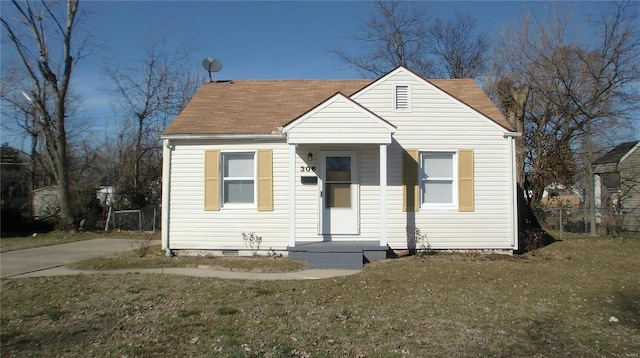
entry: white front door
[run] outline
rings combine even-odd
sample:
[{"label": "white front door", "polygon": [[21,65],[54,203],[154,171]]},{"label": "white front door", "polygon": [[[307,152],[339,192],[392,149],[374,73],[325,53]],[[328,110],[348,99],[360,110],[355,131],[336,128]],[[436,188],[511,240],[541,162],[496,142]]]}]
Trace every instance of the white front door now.
[{"label": "white front door", "polygon": [[320,187],[320,222],[319,229],[321,235],[357,235],[359,226],[359,186],[358,163],[358,153],[354,150],[347,151],[320,151]]}]

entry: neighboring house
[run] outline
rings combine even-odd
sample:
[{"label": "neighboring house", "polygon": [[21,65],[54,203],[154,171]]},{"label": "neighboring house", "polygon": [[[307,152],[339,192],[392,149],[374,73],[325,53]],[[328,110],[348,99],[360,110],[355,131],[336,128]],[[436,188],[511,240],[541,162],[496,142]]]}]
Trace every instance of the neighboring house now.
[{"label": "neighboring house", "polygon": [[29,193],[30,175],[29,170],[20,166],[11,164],[6,166],[3,165],[0,169],[0,178],[1,192],[0,197],[2,209],[13,209],[28,215],[30,206]]},{"label": "neighboring house", "polygon": [[5,143],[0,148],[0,184],[1,188],[0,195],[1,206],[3,211],[7,210],[7,214],[11,211],[17,214],[26,216],[30,216],[30,208],[31,168],[29,158],[23,153]]},{"label": "neighboring house", "polygon": [[625,215],[621,224],[623,229],[637,232],[640,228],[640,141],[633,141],[620,144],[594,162],[594,182],[596,207],[606,212]]},{"label": "neighboring house", "polygon": [[308,260],[310,267],[360,267],[363,261],[383,258],[388,250],[406,250],[416,247],[407,233],[418,227],[427,240],[422,243],[433,249],[514,251],[518,250],[514,142],[518,135],[506,119],[473,80],[426,80],[403,67],[399,67],[377,80],[311,80],[231,81],[205,84],[164,133],[163,209],[162,230],[163,248],[170,252],[182,250],[211,250],[224,253],[246,254],[242,233],[253,232],[262,238],[261,249],[288,252],[290,258]]},{"label": "neighboring house", "polygon": [[553,183],[548,185],[543,192],[541,203],[544,205],[555,207],[581,207],[584,201],[583,199],[582,190],[577,188],[569,188],[560,183]]}]

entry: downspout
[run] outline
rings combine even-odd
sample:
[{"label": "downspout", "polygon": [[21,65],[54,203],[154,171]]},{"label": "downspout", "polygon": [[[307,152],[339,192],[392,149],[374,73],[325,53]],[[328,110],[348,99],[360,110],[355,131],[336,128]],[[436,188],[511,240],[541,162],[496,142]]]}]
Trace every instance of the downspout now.
[{"label": "downspout", "polygon": [[517,186],[516,173],[516,167],[515,142],[516,138],[520,137],[521,133],[505,133],[504,136],[509,140],[508,144],[510,160],[509,168],[510,176],[510,185],[509,189],[511,206],[511,223],[510,228],[511,246],[514,251],[518,251],[518,204],[516,186]]},{"label": "downspout", "polygon": [[173,254],[170,248],[169,236],[170,216],[170,185],[171,163],[171,159],[173,146],[171,144],[169,139],[163,139],[163,164],[162,187],[162,202],[161,206],[162,212],[161,235],[162,239],[162,249],[166,251],[167,256],[172,256]]}]

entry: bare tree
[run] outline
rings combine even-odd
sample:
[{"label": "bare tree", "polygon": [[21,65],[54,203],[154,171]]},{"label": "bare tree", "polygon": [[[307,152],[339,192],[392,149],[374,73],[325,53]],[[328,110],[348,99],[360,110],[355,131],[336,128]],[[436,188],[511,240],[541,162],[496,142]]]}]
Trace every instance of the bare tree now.
[{"label": "bare tree", "polygon": [[485,34],[478,31],[475,19],[469,13],[456,13],[455,17],[448,23],[436,17],[433,24],[429,29],[429,33],[425,40],[428,51],[435,59],[440,77],[457,78],[473,78],[484,73],[489,49],[489,44]]},{"label": "bare tree", "polygon": [[431,76],[434,72],[433,64],[429,61],[424,42],[427,32],[428,15],[426,7],[416,3],[393,1],[378,1],[372,4],[372,15],[370,19],[359,27],[351,37],[362,45],[364,53],[353,54],[341,49],[332,49],[333,53],[344,62],[360,70],[364,76],[372,75],[380,77],[396,67],[402,65],[426,77]]},{"label": "bare tree", "polygon": [[380,1],[373,3],[371,18],[360,26],[351,37],[361,44],[362,53],[354,53],[339,49],[333,49],[332,52],[343,62],[360,70],[363,75],[380,77],[399,65],[405,66],[426,78],[438,77],[461,78],[472,78],[483,73],[489,47],[486,35],[477,30],[475,20],[471,15],[459,13],[450,21],[446,22],[436,17],[431,18],[425,5],[420,3],[393,1]]},{"label": "bare tree", "polygon": [[71,194],[69,182],[69,161],[67,149],[67,118],[68,112],[67,103],[72,71],[76,63],[82,56],[83,45],[74,40],[78,23],[78,0],[68,0],[64,3],[43,1],[36,3],[26,1],[22,4],[12,0],[13,12],[4,11],[0,20],[9,40],[17,54],[22,67],[31,84],[30,98],[37,114],[36,124],[43,135],[48,160],[52,168],[59,192],[60,218],[60,226],[64,228],[70,227],[73,223]]},{"label": "bare tree", "polygon": [[[637,30],[638,16],[637,3],[607,3],[608,11],[603,11],[600,20],[591,24],[588,30],[598,34],[581,43],[580,36],[571,30],[572,18],[552,10],[547,17],[540,19],[530,16],[524,16],[521,30],[510,29],[502,38],[502,43],[497,55],[501,73],[495,87],[498,98],[516,126],[524,130],[525,140],[520,144],[525,147],[526,156],[519,169],[528,172],[532,205],[538,204],[545,187],[554,182],[571,185],[579,169],[575,163],[581,163],[584,181],[590,199],[592,234],[595,234],[595,208],[593,194],[593,174],[592,163],[596,159],[593,145],[594,135],[618,130],[623,125],[628,125],[629,115],[638,108],[638,91],[632,85],[640,79],[640,42]],[[515,94],[524,88],[526,92],[526,100],[515,101]],[[576,149],[584,149],[584,155],[576,155]],[[584,158],[583,162],[577,161],[578,157]]]},{"label": "bare tree", "polygon": [[116,93],[120,95],[121,105],[126,117],[118,138],[120,177],[118,192],[128,201],[127,205],[139,207],[152,201],[150,192],[158,183],[161,176],[162,150],[160,136],[169,123],[187,103],[195,93],[202,82],[191,71],[189,56],[190,51],[183,48],[170,50],[168,37],[164,36],[151,39],[143,42],[143,52],[139,60],[132,66],[121,65],[107,66],[105,72],[112,82]]}]

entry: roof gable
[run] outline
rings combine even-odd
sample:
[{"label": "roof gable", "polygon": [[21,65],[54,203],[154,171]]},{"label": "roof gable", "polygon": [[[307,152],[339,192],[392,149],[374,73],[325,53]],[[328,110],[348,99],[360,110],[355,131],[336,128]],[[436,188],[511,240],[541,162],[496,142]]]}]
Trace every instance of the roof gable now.
[{"label": "roof gable", "polygon": [[380,143],[391,143],[391,134],[395,132],[394,126],[341,93],[338,93],[283,127],[283,132],[287,134],[288,143]]},{"label": "roof gable", "polygon": [[471,110],[480,114],[491,122],[496,124],[504,130],[515,132],[513,125],[507,119],[481,88],[471,79],[425,79],[414,72],[402,66],[400,66],[379,79],[354,94],[352,98],[357,98],[376,85],[383,82],[401,72],[412,75],[418,81],[436,89],[440,93],[447,96],[460,103]]},{"label": "roof gable", "polygon": [[640,143],[640,141],[634,141],[630,142],[621,143],[598,159],[594,163],[594,165],[611,164],[616,164],[620,163],[625,159],[636,149]]}]

